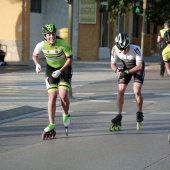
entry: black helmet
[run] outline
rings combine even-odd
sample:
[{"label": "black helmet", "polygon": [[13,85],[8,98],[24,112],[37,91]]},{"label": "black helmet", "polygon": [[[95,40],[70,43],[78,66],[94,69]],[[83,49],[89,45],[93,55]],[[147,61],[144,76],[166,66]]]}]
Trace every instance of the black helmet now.
[{"label": "black helmet", "polygon": [[51,24],[47,24],[43,26],[42,29],[42,34],[44,35],[50,33],[55,33],[56,31],[55,25]]},{"label": "black helmet", "polygon": [[164,33],[164,40],[167,42],[169,42],[170,40],[170,29],[168,30]]},{"label": "black helmet", "polygon": [[115,38],[116,46],[121,50],[122,50],[128,47],[129,43],[129,39],[127,34],[125,33],[119,33]]},{"label": "black helmet", "polygon": [[165,25],[169,28],[170,26],[170,20],[169,19],[165,21],[164,24]]}]

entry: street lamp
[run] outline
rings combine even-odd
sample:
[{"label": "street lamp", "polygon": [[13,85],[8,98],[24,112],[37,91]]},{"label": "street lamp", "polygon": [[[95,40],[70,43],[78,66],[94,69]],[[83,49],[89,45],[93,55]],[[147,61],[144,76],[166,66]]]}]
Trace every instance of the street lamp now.
[{"label": "street lamp", "polygon": [[141,39],[141,50],[143,56],[144,50],[144,42],[145,28],[145,22],[146,12],[146,8],[147,0],[143,0],[143,9],[142,22],[142,26]]},{"label": "street lamp", "polygon": [[[65,0],[68,4],[68,43],[72,51],[72,37],[73,23],[73,0]],[[74,98],[72,95],[72,92],[71,81],[70,79],[70,84],[69,97]]]},{"label": "street lamp", "polygon": [[68,42],[71,49],[72,49],[72,32],[73,28],[72,30],[73,24],[73,0],[66,0],[64,1],[68,3]]}]

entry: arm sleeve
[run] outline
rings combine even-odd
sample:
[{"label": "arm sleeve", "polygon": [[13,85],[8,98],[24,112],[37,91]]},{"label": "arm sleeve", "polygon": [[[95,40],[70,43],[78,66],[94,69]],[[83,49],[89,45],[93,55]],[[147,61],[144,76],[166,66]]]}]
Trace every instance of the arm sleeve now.
[{"label": "arm sleeve", "polygon": [[142,62],[143,61],[143,57],[142,56],[140,47],[137,46],[134,50],[136,55],[136,62]]},{"label": "arm sleeve", "polygon": [[111,63],[113,63],[113,64],[117,62],[117,58],[115,45],[112,49],[111,54]]},{"label": "arm sleeve", "polygon": [[33,50],[33,54],[37,55],[41,54],[40,53],[43,49],[44,41],[43,41],[39,43],[35,46],[34,52]]}]

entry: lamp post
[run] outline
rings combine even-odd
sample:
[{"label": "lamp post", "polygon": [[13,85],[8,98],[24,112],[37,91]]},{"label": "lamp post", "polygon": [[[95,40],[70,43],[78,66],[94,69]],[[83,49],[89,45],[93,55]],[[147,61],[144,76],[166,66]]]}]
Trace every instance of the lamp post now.
[{"label": "lamp post", "polygon": [[144,42],[145,28],[145,22],[146,12],[146,8],[147,0],[143,0],[143,12],[142,16],[143,14],[142,19],[142,25],[141,38],[141,50],[143,56],[144,48]]},{"label": "lamp post", "polygon": [[68,4],[68,42],[71,49],[72,49],[72,32],[73,28],[72,30],[73,26],[73,0],[65,0]]},{"label": "lamp post", "polygon": [[[65,0],[68,4],[68,43],[72,51],[72,37],[73,23],[73,0]],[[71,79],[70,80],[70,84],[69,97],[73,98],[72,94]]]}]

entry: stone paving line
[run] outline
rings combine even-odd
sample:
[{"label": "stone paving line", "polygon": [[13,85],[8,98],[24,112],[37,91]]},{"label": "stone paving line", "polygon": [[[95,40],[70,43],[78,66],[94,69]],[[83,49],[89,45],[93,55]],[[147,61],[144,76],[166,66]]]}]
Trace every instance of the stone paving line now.
[{"label": "stone paving line", "polygon": [[[48,101],[47,93],[45,87],[45,82],[43,81],[44,77],[44,72],[38,75],[35,72],[35,66],[32,60],[24,62],[16,62],[10,63],[6,66],[4,66],[5,69],[0,68],[1,77],[0,90],[0,96],[2,96],[0,100],[1,105],[0,110],[0,120],[2,120],[16,116],[19,116],[25,114],[47,109],[47,99]],[[102,81],[108,79],[117,78],[117,75],[113,73],[110,67],[110,60],[96,61],[87,61],[75,60],[73,63],[72,94],[73,96],[70,97],[71,103],[76,101],[80,98],[74,98],[74,88],[88,84],[94,82]],[[153,70],[159,70],[159,63],[157,60],[153,61],[151,60],[146,63],[146,69]],[[45,69],[45,59],[40,59],[39,61],[43,69]],[[60,107],[60,102],[57,102],[57,107]],[[14,65],[17,68],[13,68]]]}]

